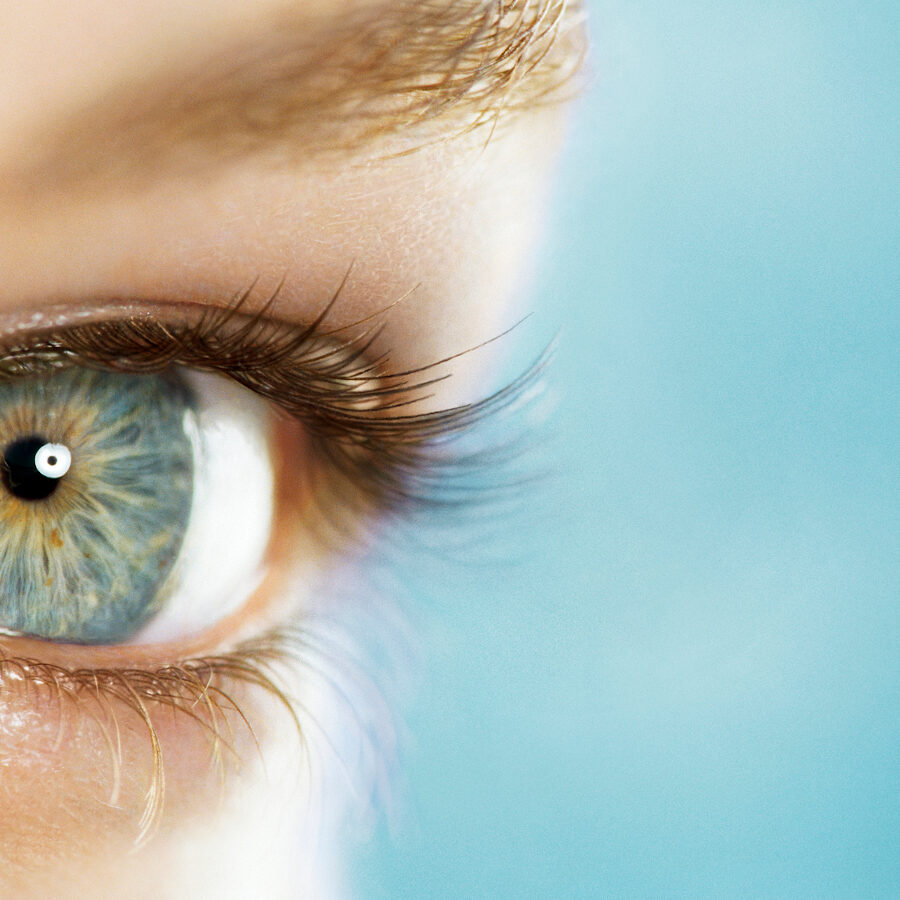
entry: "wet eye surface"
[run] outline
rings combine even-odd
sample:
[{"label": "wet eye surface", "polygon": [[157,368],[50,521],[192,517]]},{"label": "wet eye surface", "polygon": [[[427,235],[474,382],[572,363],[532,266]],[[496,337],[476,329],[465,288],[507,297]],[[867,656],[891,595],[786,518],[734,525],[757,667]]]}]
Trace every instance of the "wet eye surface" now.
[{"label": "wet eye surface", "polygon": [[[181,616],[180,624],[168,624],[169,632],[206,624],[221,611],[212,608],[211,588],[220,586],[208,573],[215,569],[240,582],[235,566],[253,569],[267,537],[271,484],[264,475],[267,466],[264,427],[222,388],[176,370],[154,375],[131,375],[71,366],[61,370],[0,384],[0,444],[3,448],[0,496],[0,628],[30,636],[75,643],[116,643],[133,639],[152,621],[157,635],[165,636],[167,616]],[[244,508],[249,535],[249,564],[246,546],[234,554],[214,536],[228,527],[230,475],[242,497],[241,483],[257,495],[254,509]],[[206,592],[194,576],[197,553],[207,570]],[[196,608],[184,613],[188,593],[198,595]],[[209,554],[220,554],[218,567]]]}]

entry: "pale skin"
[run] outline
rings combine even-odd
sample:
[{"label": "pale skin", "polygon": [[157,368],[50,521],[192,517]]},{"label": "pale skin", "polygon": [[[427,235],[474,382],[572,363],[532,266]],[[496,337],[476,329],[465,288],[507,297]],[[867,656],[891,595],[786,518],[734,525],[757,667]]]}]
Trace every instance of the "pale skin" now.
[{"label": "pale skin", "polygon": [[[308,323],[344,282],[330,320],[336,327],[388,311],[375,352],[389,350],[395,368],[414,368],[457,357],[439,371],[453,373],[423,403],[436,410],[484,395],[495,345],[456,357],[507,330],[525,310],[521,295],[544,209],[545,187],[560,137],[559,106],[515,114],[498,129],[463,130],[471,110],[450,111],[419,129],[399,130],[350,150],[283,156],[261,152],[205,163],[203,144],[190,150],[189,159],[141,166],[141,177],[109,157],[119,151],[103,127],[81,129],[89,137],[71,147],[89,154],[89,166],[67,165],[67,143],[51,146],[61,122],[90,121],[100,99],[151,74],[179,71],[203,55],[252,39],[275,15],[297,3],[129,0],[38,1],[4,7],[0,110],[0,330],[8,334],[125,308],[142,310],[224,302],[252,285],[251,301],[258,306],[278,290],[274,311],[285,321]],[[208,734],[182,717],[151,711],[165,758],[166,804],[151,832],[135,847],[152,762],[145,728],[133,712],[118,716],[123,763],[117,787],[105,730],[90,718],[62,712],[52,695],[4,684],[0,700],[0,893],[26,897],[329,896],[335,877],[327,824],[345,800],[332,795],[328,761],[307,765],[292,723],[273,698],[237,690],[260,747],[243,731],[234,738],[243,765],[228,768],[223,782],[210,764]],[[221,652],[292,609],[277,596],[290,574],[280,570],[243,614],[186,641],[138,646],[75,647],[25,639],[3,640],[4,652],[70,667],[157,667],[194,656]],[[310,33],[328,41],[330,24],[365,4],[363,0],[304,0]],[[329,698],[303,682],[288,685],[322,721],[330,719]],[[281,569],[294,567],[291,554],[281,554]]]}]

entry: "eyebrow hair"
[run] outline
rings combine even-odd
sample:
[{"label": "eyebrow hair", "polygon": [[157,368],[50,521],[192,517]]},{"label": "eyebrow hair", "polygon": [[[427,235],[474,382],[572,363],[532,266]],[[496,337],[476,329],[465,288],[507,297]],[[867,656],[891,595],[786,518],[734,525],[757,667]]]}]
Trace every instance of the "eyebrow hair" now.
[{"label": "eyebrow hair", "polygon": [[456,132],[499,127],[516,112],[561,100],[587,52],[582,0],[402,0],[366,5],[321,25],[295,12],[275,17],[263,33],[246,36],[209,56],[195,58],[177,72],[155,73],[114,89],[46,135],[43,149],[32,153],[25,179],[34,185],[83,186],[128,178],[142,183],[174,165],[201,173],[244,157],[265,154],[288,160],[307,160],[319,154],[352,153],[380,141],[388,156],[406,153]]}]

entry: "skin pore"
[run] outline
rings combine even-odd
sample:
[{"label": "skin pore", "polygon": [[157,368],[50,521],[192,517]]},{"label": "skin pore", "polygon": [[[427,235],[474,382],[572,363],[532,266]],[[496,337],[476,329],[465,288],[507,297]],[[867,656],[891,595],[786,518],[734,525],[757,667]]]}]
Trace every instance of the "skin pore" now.
[{"label": "skin pore", "polygon": [[[453,376],[416,395],[415,413],[437,411],[483,398],[492,349],[473,350],[514,324],[562,122],[558,95],[577,66],[581,48],[577,4],[534,2],[379,3],[374,0],[178,2],[40,0],[6,7],[0,118],[0,336],[8,343],[79,323],[131,316],[191,322],[203,308],[226,308],[244,293],[243,311],[301,326],[311,324],[337,294],[326,321],[337,342],[361,331],[353,323],[377,323],[379,330],[364,351],[390,373],[428,368],[428,377]],[[334,876],[329,831],[343,809],[351,729],[321,671],[331,663],[318,648],[309,659],[277,665],[280,694],[240,679],[226,684],[208,669],[186,667],[202,685],[221,687],[215,715],[204,710],[204,688],[186,714],[163,700],[162,682],[123,676],[228,653],[275,627],[302,628],[302,612],[326,599],[342,555],[293,525],[304,503],[295,459],[309,442],[297,424],[282,424],[272,452],[281,492],[270,574],[242,611],[198,635],[165,643],[87,646],[9,636],[0,642],[7,666],[0,668],[0,881],[2,895],[83,897],[328,896]],[[79,677],[79,692],[60,687],[58,671],[96,674]],[[39,663],[59,667],[38,678]]]}]

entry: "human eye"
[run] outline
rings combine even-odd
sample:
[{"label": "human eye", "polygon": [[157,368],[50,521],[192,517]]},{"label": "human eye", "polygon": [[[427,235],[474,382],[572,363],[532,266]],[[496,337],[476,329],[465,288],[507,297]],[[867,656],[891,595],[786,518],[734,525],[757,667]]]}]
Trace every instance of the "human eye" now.
[{"label": "human eye", "polygon": [[[428,400],[444,379],[432,365],[397,370],[373,350],[380,327],[369,319],[332,329],[327,321],[338,295],[309,324],[293,324],[269,315],[270,300],[253,313],[242,309],[246,295],[237,302],[190,311],[166,307],[14,334],[0,343],[1,517],[5,523],[0,598],[6,767],[28,769],[49,751],[36,752],[34,735],[54,730],[78,747],[77,766],[98,753],[98,734],[108,741],[106,766],[115,774],[104,803],[123,813],[123,832],[136,847],[150,840],[163,823],[168,794],[185,791],[181,773],[209,766],[224,778],[279,715],[295,730],[299,760],[311,725],[305,694],[323,664],[308,617],[331,564],[362,550],[383,522],[462,502],[452,476],[468,470],[452,446],[481,419],[515,401],[538,375],[538,368],[480,402],[439,406]],[[124,771],[130,775],[133,796],[124,801]],[[138,764],[149,740],[150,766]],[[259,694],[272,700],[261,714]],[[27,731],[15,727],[16,719],[29,721]]]},{"label": "human eye", "polygon": [[416,476],[421,488],[427,466],[420,457],[427,433],[445,432],[462,412],[422,419],[404,411],[416,393],[408,373],[390,374],[366,358],[366,340],[317,334],[319,324],[295,326],[225,308],[181,323],[136,316],[58,329],[0,349],[0,421],[5,447],[0,465],[6,527],[0,595],[0,625],[6,633],[83,644],[184,640],[232,614],[253,593],[266,590],[267,570],[276,570],[297,529],[321,536],[325,520],[352,529],[354,522],[412,499],[409,482]]}]

